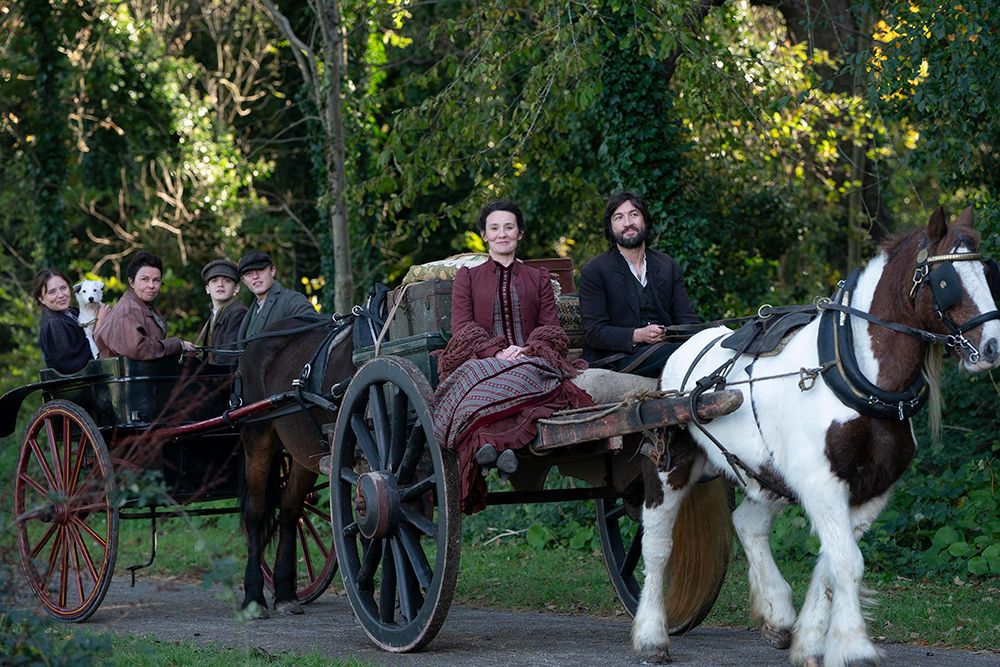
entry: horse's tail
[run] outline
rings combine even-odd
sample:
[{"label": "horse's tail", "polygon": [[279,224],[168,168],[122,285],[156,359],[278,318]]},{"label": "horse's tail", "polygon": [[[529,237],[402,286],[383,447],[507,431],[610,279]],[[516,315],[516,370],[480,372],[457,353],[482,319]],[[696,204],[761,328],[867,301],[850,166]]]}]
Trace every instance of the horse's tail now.
[{"label": "horse's tail", "polygon": [[734,533],[731,517],[731,491],[724,479],[718,478],[709,482],[696,484],[683,500],[673,531],[673,545],[667,571],[671,576],[666,595],[667,616],[671,634],[681,634],[699,625],[711,610],[720,591],[728,566],[732,549]]}]

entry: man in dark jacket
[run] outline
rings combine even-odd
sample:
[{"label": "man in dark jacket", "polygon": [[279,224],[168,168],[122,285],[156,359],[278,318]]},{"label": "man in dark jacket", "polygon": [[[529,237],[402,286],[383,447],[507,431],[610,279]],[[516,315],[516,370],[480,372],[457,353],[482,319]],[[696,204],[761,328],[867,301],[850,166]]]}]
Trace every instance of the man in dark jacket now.
[{"label": "man in dark jacket", "polygon": [[274,278],[276,270],[268,254],[260,251],[249,251],[240,261],[238,270],[243,282],[256,299],[243,318],[239,331],[239,339],[243,340],[261,332],[270,324],[285,318],[300,316],[316,316],[316,310],[306,297],[300,293],[285,288]]},{"label": "man in dark jacket", "polygon": [[583,268],[579,292],[581,317],[585,333],[583,356],[591,365],[651,377],[658,377],[668,357],[680,344],[667,341],[665,326],[701,322],[688,298],[680,268],[674,259],[649,247],[652,237],[652,224],[646,204],[637,194],[622,192],[612,196],[606,204],[603,219],[605,235],[609,242],[609,250],[593,259]]},{"label": "man in dark jacket", "polygon": [[[229,365],[237,363],[239,359],[235,344],[239,338],[239,330],[247,308],[239,300],[240,278],[237,265],[228,259],[217,259],[206,264],[201,273],[206,292],[212,301],[212,313],[195,340],[196,345],[214,349],[206,353],[206,360],[215,364]],[[217,348],[224,348],[234,350],[233,352],[220,352]]]}]

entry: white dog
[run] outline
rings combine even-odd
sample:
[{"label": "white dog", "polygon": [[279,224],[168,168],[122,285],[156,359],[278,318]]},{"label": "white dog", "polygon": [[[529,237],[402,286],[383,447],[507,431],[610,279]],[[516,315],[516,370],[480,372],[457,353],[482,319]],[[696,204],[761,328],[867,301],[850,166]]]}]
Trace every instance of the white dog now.
[{"label": "white dog", "polygon": [[98,349],[93,334],[98,312],[101,306],[103,297],[103,282],[98,280],[84,280],[74,286],[79,312],[79,325],[83,328],[91,349],[94,358],[98,358]]}]

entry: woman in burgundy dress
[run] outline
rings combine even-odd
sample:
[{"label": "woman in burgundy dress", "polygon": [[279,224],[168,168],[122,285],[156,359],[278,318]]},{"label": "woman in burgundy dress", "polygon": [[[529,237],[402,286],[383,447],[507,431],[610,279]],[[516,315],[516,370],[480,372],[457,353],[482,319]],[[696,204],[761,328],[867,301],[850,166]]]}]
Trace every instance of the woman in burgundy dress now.
[{"label": "woman in burgundy dress", "polygon": [[552,284],[547,270],[528,267],[516,259],[517,244],[524,236],[523,214],[513,202],[501,199],[484,207],[476,225],[489,250],[489,259],[478,267],[460,269],[455,279],[452,294],[452,336],[438,363],[441,381],[435,394],[435,435],[442,446],[456,450],[458,454],[464,512],[473,513],[485,507],[486,486],[479,471],[497,466],[505,476],[516,471],[518,463],[516,451],[531,442],[536,434],[536,421],[559,409],[592,405],[588,395],[568,381],[586,367],[583,361],[572,363],[567,360],[568,340],[558,321]]}]

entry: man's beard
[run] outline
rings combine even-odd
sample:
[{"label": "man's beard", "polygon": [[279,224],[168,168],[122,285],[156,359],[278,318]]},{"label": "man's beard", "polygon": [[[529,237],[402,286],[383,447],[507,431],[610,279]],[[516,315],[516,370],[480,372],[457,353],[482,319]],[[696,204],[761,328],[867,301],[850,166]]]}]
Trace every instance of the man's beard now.
[{"label": "man's beard", "polygon": [[635,235],[631,237],[625,237],[623,233],[621,234],[613,232],[613,237],[616,244],[621,247],[627,249],[632,249],[637,248],[644,244],[645,240],[645,236],[644,229],[639,229]]}]

